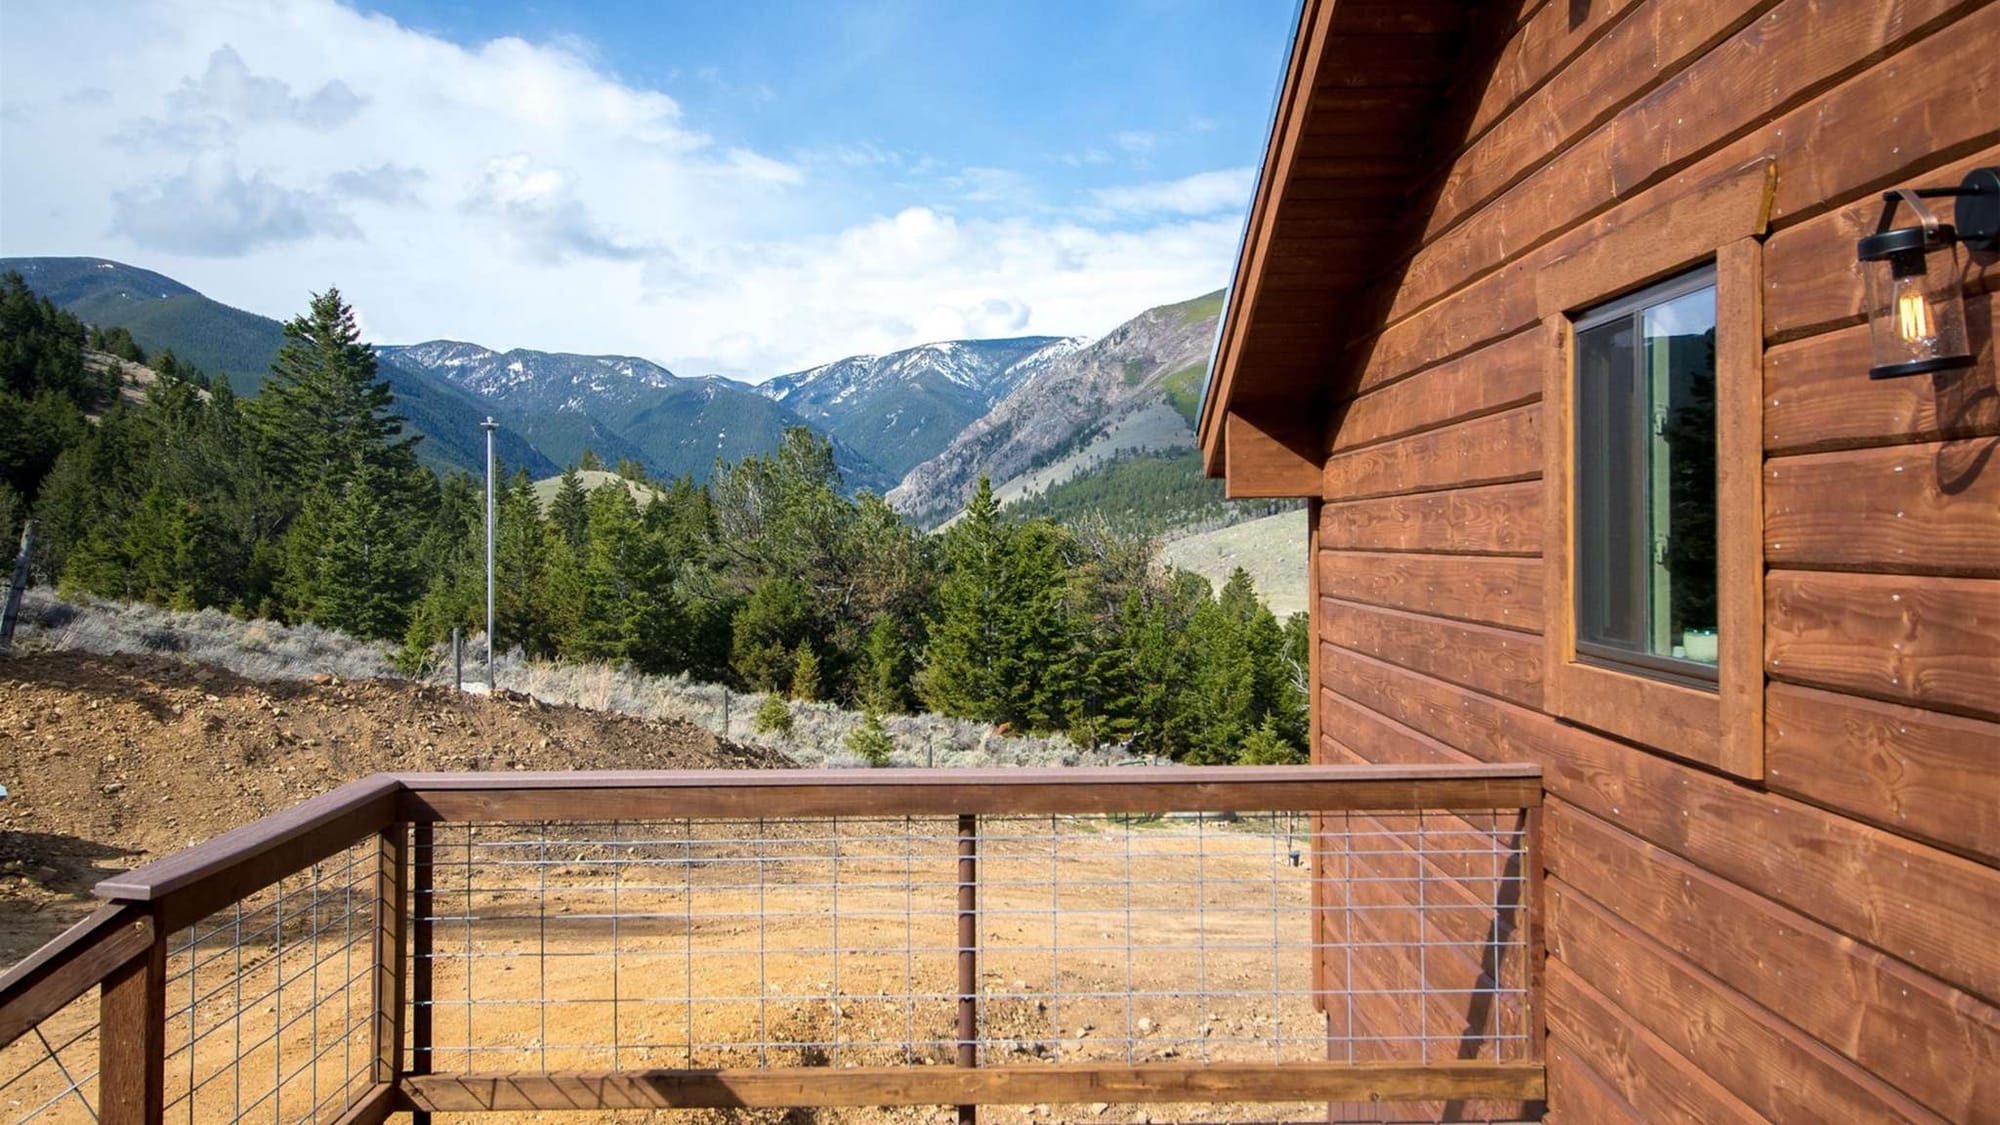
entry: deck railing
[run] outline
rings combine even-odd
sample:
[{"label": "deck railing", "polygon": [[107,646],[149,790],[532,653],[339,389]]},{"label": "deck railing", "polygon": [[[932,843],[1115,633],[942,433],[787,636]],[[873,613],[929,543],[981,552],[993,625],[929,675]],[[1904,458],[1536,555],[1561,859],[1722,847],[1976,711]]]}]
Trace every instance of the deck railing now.
[{"label": "deck railing", "polygon": [[1536,884],[1540,773],[1532,766],[1437,766],[1043,770],[409,774],[370,777],[97,886],[109,905],[0,978],[0,1115],[16,1120],[370,1122],[394,1113],[754,1106],[955,1106],[1113,1103],[1455,1103],[1501,1117],[1529,1116],[1542,1093]]}]

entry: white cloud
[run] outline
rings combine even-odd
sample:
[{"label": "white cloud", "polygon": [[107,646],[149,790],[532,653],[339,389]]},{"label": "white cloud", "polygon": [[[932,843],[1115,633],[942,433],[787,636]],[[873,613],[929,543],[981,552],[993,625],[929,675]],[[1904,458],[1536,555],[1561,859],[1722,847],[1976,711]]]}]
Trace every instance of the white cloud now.
[{"label": "white cloud", "polygon": [[309,191],[286,187],[266,179],[261,172],[244,177],[231,157],[202,155],[192,160],[183,171],[159,182],[118,192],[113,197],[112,229],[144,249],[201,257],[236,257],[261,247],[294,243],[319,235],[350,239],[359,237],[361,231],[330,199]]},{"label": "white cloud", "polygon": [[1255,172],[1250,167],[1199,173],[1175,180],[1096,190],[1092,192],[1096,214],[1148,215],[1165,214],[1203,216],[1231,212],[1239,214],[1247,208],[1254,185]]},{"label": "white cloud", "polygon": [[648,257],[648,248],[643,242],[626,240],[604,229],[592,215],[576,189],[574,178],[563,170],[538,165],[530,155],[519,153],[488,160],[480,178],[462,205],[464,212],[498,218],[510,238],[535,262],[554,265],[576,258],[597,258],[612,261],[637,261]]},{"label": "white cloud", "polygon": [[[327,0],[164,0],[150,5],[10,5],[0,47],[0,254],[97,254],[162,271],[229,303],[281,318],[299,311],[309,291],[337,283],[385,343],[449,337],[491,345],[647,355],[691,375],[714,369],[757,379],[850,354],[963,335],[1103,332],[1143,308],[1216,288],[1233,253],[1248,174],[1230,172],[1098,193],[1088,210],[1064,215],[1036,202],[1037,183],[1007,167],[945,173],[929,158],[830,135],[821,149],[779,155],[716,139],[668,96],[614,78],[583,43],[501,39],[465,48]],[[826,196],[864,168],[882,168],[911,207],[859,219]],[[1135,135],[1115,142],[1128,153],[1146,144]],[[973,201],[981,218],[953,213]]]},{"label": "white cloud", "polygon": [[1114,135],[1113,141],[1116,146],[1127,153],[1136,156],[1145,156],[1154,152],[1158,147],[1159,139],[1155,134],[1143,131],[1122,131]]},{"label": "white cloud", "polygon": [[349,199],[389,203],[415,202],[417,188],[428,178],[423,169],[385,162],[372,168],[359,168],[335,173],[329,180],[328,187],[332,194]]}]

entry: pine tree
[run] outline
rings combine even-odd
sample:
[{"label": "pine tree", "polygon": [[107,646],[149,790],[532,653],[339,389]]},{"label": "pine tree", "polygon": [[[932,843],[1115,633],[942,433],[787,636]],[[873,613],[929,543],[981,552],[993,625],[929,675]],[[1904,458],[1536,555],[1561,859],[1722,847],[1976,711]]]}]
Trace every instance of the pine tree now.
[{"label": "pine tree", "polygon": [[882,723],[881,715],[872,709],[865,711],[862,724],[848,734],[845,740],[846,749],[873,767],[889,766],[895,747],[894,741]]},{"label": "pine tree", "polygon": [[994,690],[1000,702],[997,718],[1028,731],[1044,732],[1062,729],[1081,686],[1080,653],[1071,631],[1072,624],[1066,600],[1068,562],[1064,555],[1066,539],[1060,528],[1046,521],[1035,521],[1018,528],[1008,537],[999,608],[1000,623],[998,649],[993,660]]},{"label": "pine tree", "polygon": [[196,555],[204,538],[186,505],[172,498],[161,484],[149,490],[124,527],[123,553],[129,573],[127,584],[129,596],[175,609],[195,609],[199,603],[196,592]]},{"label": "pine tree", "polygon": [[281,487],[296,489],[319,480],[338,490],[363,463],[397,474],[414,463],[415,437],[399,437],[404,419],[393,413],[394,395],[386,382],[378,380],[375,352],[362,341],[353,312],[334,288],[312,295],[308,311],[284,325],[284,340],[261,392],[245,406],[257,434],[262,458]]},{"label": "pine tree", "polygon": [[884,615],[877,618],[869,633],[864,652],[864,676],[860,693],[862,701],[867,708],[881,712],[900,712],[907,706],[908,648],[897,622],[890,616]]},{"label": "pine tree", "polygon": [[740,682],[754,690],[777,691],[791,683],[799,649],[812,634],[812,591],[799,579],[774,578],[759,585],[737,611],[732,622],[731,665]]},{"label": "pine tree", "polygon": [[753,716],[753,728],[760,733],[777,733],[789,736],[793,729],[793,719],[789,705],[783,695],[773,691],[765,697]]},{"label": "pine tree", "polygon": [[392,493],[382,470],[364,462],[338,494],[325,487],[314,489],[286,537],[284,587],[287,607],[293,616],[362,637],[386,639],[400,636],[407,627],[409,612],[419,588],[408,521],[383,499]]},{"label": "pine tree", "polygon": [[1303,763],[1305,758],[1295,745],[1279,730],[1275,718],[1267,716],[1259,726],[1248,734],[1243,741],[1237,759],[1240,765],[1286,765]]},{"label": "pine tree", "polygon": [[798,649],[791,677],[790,689],[792,697],[800,701],[811,702],[820,700],[823,695],[821,679],[820,663],[811,643],[801,643]]},{"label": "pine tree", "polygon": [[1250,645],[1249,620],[1257,606],[1246,575],[1238,568],[1217,600],[1204,603],[1194,614],[1187,637],[1194,648],[1191,691],[1193,696],[1195,727],[1186,759],[1199,764],[1225,764],[1236,760],[1242,739],[1256,726],[1257,664]]},{"label": "pine tree", "polygon": [[938,586],[935,615],[929,623],[929,637],[917,691],[931,710],[953,717],[998,721],[1002,714],[1002,687],[996,661],[1001,645],[1002,623],[1001,601],[1008,562],[1008,531],[1000,521],[989,479],[982,477],[963,517],[944,534],[945,575]]},{"label": "pine tree", "polygon": [[502,488],[496,498],[498,521],[495,552],[495,629],[508,648],[519,646],[529,657],[546,658],[555,656],[558,643],[548,602],[550,572],[550,535],[540,515],[531,480],[524,469],[517,471],[511,484]]},{"label": "pine tree", "polygon": [[563,472],[555,495],[550,504],[548,517],[551,525],[573,549],[581,548],[587,531],[588,521],[587,491],[583,487],[580,473],[573,467]]},{"label": "pine tree", "polygon": [[630,661],[642,671],[660,672],[685,666],[686,625],[673,589],[673,571],[659,538],[648,529],[629,490],[621,486],[595,489],[590,495],[588,528],[573,603],[575,622],[561,642],[564,655],[597,660]]}]

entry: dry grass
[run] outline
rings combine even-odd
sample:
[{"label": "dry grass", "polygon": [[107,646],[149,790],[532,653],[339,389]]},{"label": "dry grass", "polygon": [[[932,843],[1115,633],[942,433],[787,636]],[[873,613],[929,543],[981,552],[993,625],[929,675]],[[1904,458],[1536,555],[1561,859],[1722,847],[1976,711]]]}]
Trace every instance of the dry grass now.
[{"label": "dry grass", "polygon": [[[698,725],[732,741],[771,747],[805,766],[860,767],[867,765],[846,749],[847,736],[864,723],[865,715],[827,703],[790,702],[791,732],[759,731],[753,719],[766,694],[737,692],[720,685],[692,681],[684,677],[653,676],[611,666],[526,661],[516,652],[503,656],[497,669],[499,685],[548,701],[651,718],[676,718]],[[974,767],[1113,765],[1140,760],[1119,748],[1086,749],[1061,736],[1031,737],[998,734],[991,725],[920,714],[884,716],[883,725],[896,746],[887,765],[905,767],[969,768]]]},{"label": "dry grass", "polygon": [[[393,665],[391,647],[316,626],[238,619],[213,609],[186,613],[138,603],[60,599],[43,588],[27,592],[17,644],[20,651],[48,650],[113,655],[166,655],[223,668],[251,680],[297,681],[325,675],[344,681],[405,678]],[[680,718],[737,743],[769,747],[806,766],[859,767],[867,765],[845,748],[848,735],[863,724],[864,715],[831,704],[791,702],[792,728],[788,733],[757,731],[753,716],[766,697],[682,677],[649,675],[619,666],[528,660],[518,650],[501,655],[497,669],[498,686],[548,702],[651,719]],[[1004,736],[985,724],[923,714],[885,716],[883,725],[895,744],[889,766],[956,767],[1109,765],[1140,761],[1120,748],[1087,749],[1061,737]],[[449,685],[452,676],[449,649],[442,645],[433,654],[430,682]],[[482,635],[466,641],[467,654],[483,650]],[[466,679],[479,680],[481,669],[468,659]]]},{"label": "dry grass", "polygon": [[246,678],[263,681],[303,680],[326,674],[344,680],[396,678],[389,647],[309,624],[290,626],[267,620],[242,620],[215,609],[192,612],[170,610],[142,603],[124,603],[85,598],[67,601],[40,587],[26,592],[16,644],[23,652],[38,649],[106,655],[173,655],[194,662],[221,667]]}]

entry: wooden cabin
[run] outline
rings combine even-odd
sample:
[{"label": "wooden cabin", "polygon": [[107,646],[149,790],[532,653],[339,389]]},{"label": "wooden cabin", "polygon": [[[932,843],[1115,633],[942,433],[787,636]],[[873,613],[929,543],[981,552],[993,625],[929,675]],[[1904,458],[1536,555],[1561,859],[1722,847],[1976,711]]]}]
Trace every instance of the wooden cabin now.
[{"label": "wooden cabin", "polygon": [[[2000,1121],[2000,383],[1993,339],[2000,256],[1961,246],[1940,300],[1962,299],[1970,360],[1904,377],[1871,379],[1871,331],[1857,240],[1876,229],[1887,189],[1949,187],[2000,158],[2000,3],[1956,0],[1525,0],[1304,0],[1218,340],[1199,431],[1207,468],[1236,497],[1303,497],[1310,511],[1315,759],[1322,762],[1533,762],[1544,766],[1548,798],[1538,875],[1547,946],[1537,1040],[1548,1067],[1547,1121]],[[1321,964],[1334,1047],[1425,1017],[1386,1000],[1342,1008],[1346,958]],[[1947,223],[1957,201],[1926,199]]]}]

